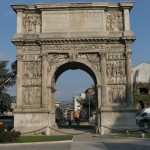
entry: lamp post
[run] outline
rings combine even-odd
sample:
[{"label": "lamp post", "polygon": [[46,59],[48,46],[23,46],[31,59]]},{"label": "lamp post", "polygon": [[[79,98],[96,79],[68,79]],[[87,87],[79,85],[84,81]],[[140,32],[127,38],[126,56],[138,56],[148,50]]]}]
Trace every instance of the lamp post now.
[{"label": "lamp post", "polygon": [[90,120],[90,94],[88,94],[89,104],[89,122]]}]

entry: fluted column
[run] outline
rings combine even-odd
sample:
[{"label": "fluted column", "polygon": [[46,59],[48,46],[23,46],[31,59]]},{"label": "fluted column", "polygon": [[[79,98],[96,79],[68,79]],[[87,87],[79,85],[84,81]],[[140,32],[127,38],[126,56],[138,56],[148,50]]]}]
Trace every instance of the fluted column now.
[{"label": "fluted column", "polygon": [[22,11],[18,11],[17,14],[17,33],[22,33],[22,32],[23,28],[22,30],[23,26],[23,16]]},{"label": "fluted column", "polygon": [[48,107],[47,90],[47,82],[46,84],[47,78],[47,56],[48,55],[44,54],[42,56],[42,107],[44,108]]},{"label": "fluted column", "polygon": [[126,44],[126,66],[127,80],[127,101],[128,105],[133,105],[133,92],[132,77],[132,73],[131,68],[132,70],[131,58],[132,52],[131,51],[131,47],[130,49],[131,45],[130,44]]},{"label": "fluted column", "polygon": [[106,77],[106,62],[105,53],[101,53],[100,56],[101,54],[101,94],[102,106],[107,105],[107,92]]},{"label": "fluted column", "polygon": [[130,31],[130,20],[129,9],[125,8],[124,9],[124,30],[126,31]]}]

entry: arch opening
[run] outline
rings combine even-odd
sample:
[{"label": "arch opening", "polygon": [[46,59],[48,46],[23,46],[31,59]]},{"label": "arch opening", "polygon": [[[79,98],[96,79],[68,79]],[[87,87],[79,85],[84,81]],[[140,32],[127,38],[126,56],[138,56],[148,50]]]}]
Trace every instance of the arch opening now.
[{"label": "arch opening", "polygon": [[[57,68],[57,69],[54,74],[53,79],[53,86],[56,90],[56,91],[53,96],[55,102],[61,100],[57,96],[57,94],[58,88],[56,84],[59,80],[61,76],[66,75],[67,75],[68,72],[77,72],[78,76],[82,71],[82,78],[84,77],[90,79],[90,77],[92,81],[91,84],[84,86],[84,88],[80,89],[78,89],[76,93],[74,93],[72,92],[69,96],[70,100],[69,100],[68,104],[71,104],[71,106],[68,111],[69,112],[64,112],[64,114],[67,113],[67,115],[64,115],[64,120],[62,119],[60,119],[60,121],[56,119],[56,121],[59,124],[63,123],[67,121],[69,125],[70,124],[79,125],[79,121],[82,125],[82,122],[87,122],[87,126],[88,125],[90,120],[93,122],[91,123],[95,123],[96,115],[95,117],[96,111],[96,107],[98,102],[97,97],[97,89],[95,88],[97,84],[96,76],[95,75],[93,71],[86,65],[82,63],[78,62],[68,62],[70,63],[66,63]],[[73,82],[83,82],[79,80],[83,80],[80,78],[78,81],[77,76],[74,81],[72,78],[72,84],[68,84],[71,86],[74,86]],[[81,93],[85,93],[86,97],[83,101],[83,99],[81,99],[80,95]],[[59,111],[59,110],[56,105],[55,116],[56,118],[58,117],[57,110]],[[88,95],[91,94],[90,96]],[[92,92],[91,90],[92,88]]]}]

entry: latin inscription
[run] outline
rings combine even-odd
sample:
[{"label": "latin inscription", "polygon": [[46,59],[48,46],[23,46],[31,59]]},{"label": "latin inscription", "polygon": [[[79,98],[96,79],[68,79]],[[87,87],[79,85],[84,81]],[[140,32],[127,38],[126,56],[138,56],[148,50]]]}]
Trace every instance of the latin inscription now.
[{"label": "latin inscription", "polygon": [[81,10],[79,11],[69,11],[59,12],[57,11],[43,12],[43,30],[41,31],[45,32],[66,31],[64,32],[69,31],[75,32],[73,31],[79,32],[84,31],[82,32],[89,30],[87,31],[92,31],[92,29],[104,30],[103,29],[103,11],[101,10]]}]

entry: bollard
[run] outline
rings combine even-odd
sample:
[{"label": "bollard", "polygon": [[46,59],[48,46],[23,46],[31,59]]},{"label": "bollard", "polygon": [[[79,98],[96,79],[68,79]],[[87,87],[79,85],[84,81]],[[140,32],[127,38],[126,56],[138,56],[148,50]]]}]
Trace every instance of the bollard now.
[{"label": "bollard", "polygon": [[129,131],[127,129],[126,134],[127,135],[129,135]]},{"label": "bollard", "polygon": [[141,133],[141,138],[145,138],[145,134],[143,133]]},{"label": "bollard", "polygon": [[49,136],[50,134],[50,128],[48,127],[46,127],[46,136]]}]

